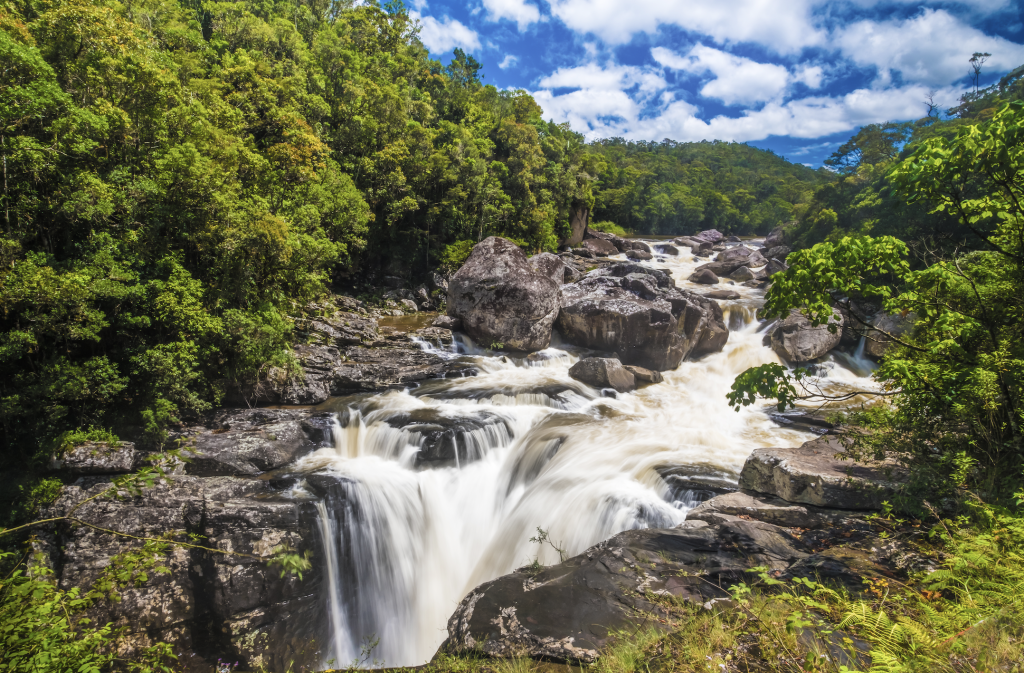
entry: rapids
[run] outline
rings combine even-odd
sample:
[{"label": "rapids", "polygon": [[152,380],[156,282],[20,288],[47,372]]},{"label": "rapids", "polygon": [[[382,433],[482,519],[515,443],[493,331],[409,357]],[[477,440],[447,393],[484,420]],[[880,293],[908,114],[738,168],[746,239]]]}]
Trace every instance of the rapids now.
[{"label": "rapids", "polygon": [[[447,352],[423,341],[419,347],[475,360],[480,373],[477,377],[429,382],[414,389],[331,399],[320,408],[337,414],[332,443],[301,459],[294,471],[329,487],[317,507],[328,591],[324,598],[325,660],[341,666],[358,659],[365,644],[380,640],[363,665],[411,666],[428,661],[446,637],[446,620],[467,592],[481,583],[538,560],[542,564],[558,563],[561,552],[571,556],[623,530],[641,527],[671,527],[681,522],[701,497],[674,475],[698,474],[702,484],[734,485],[739,469],[753,449],[764,446],[798,446],[813,435],[777,424],[760,408],[730,409],[725,398],[735,376],[749,367],[779,360],[762,342],[767,325],[754,318],[763,292],[724,280],[722,286],[695,286],[685,280],[703,259],[695,258],[683,248],[679,257],[659,256],[646,264],[672,273],[679,287],[700,292],[726,287],[740,293],[740,299],[721,302],[732,331],[724,351],[664,373],[665,381],[628,394],[607,396],[568,377],[568,368],[586,352],[556,342],[548,349],[521,360],[479,348],[465,338]],[[406,426],[409,419],[444,419],[454,427],[454,466],[432,467],[417,461],[425,435]],[[819,366],[823,389],[871,386],[871,364],[861,357],[840,355]],[[530,542],[539,528],[546,530],[553,545]]]}]

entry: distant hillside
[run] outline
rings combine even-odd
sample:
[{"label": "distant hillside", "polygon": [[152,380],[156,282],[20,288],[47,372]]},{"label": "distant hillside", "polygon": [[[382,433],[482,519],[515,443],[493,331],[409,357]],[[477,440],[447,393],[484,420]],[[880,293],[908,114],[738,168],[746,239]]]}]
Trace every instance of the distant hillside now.
[{"label": "distant hillside", "polygon": [[680,143],[668,140],[660,142],[635,142],[614,138],[591,143],[588,148],[602,160],[594,189],[595,203],[592,221],[609,221],[640,234],[684,234],[710,228],[737,234],[764,233],[795,216],[799,204],[807,202],[816,188],[833,178],[830,174],[790,162],[772,152],[737,143],[710,141]]}]

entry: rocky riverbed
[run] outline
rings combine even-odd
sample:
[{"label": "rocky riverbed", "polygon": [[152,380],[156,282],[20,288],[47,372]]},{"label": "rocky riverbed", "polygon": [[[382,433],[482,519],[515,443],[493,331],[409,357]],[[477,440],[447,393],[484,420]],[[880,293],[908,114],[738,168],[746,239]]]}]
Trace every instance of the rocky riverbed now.
[{"label": "rocky riverbed", "polygon": [[[170,531],[205,548],[175,548],[167,558],[168,574],[157,576],[94,616],[129,627],[128,649],[162,639],[173,643],[184,663],[200,670],[220,657],[275,671],[353,659],[365,637],[381,639],[374,656],[390,664],[422,664],[446,638],[449,651],[480,645],[497,655],[523,647],[540,656],[588,661],[603,642],[585,620],[611,627],[645,606],[623,599],[622,592],[642,581],[666,591],[693,592],[693,587],[660,586],[666,573],[706,567],[707,554],[719,560],[722,583],[759,558],[786,569],[819,563],[795,528],[819,529],[809,523],[856,521],[846,509],[876,505],[883,486],[870,474],[852,476],[872,484],[857,502],[834,500],[852,475],[819,465],[801,477],[789,452],[803,445],[828,460],[835,447],[807,443],[828,426],[812,415],[771,416],[755,408],[733,413],[723,397],[737,372],[772,359],[802,363],[823,339],[820,329],[763,324],[756,319],[770,264],[786,252],[778,239],[725,257],[766,277],[722,281],[712,290],[694,279],[709,254],[749,248],[706,231],[695,238],[653,244],[594,234],[563,254],[526,257],[515,247],[490,238],[450,282],[446,315],[386,317],[342,296],[296,324],[305,342],[294,349],[300,370],[271,372],[260,385],[235,391],[238,408],[222,409],[173,433],[169,443],[187,451],[165,482],[132,499],[89,501],[75,514],[98,528],[58,526],[41,533],[35,544],[63,587],[87,586],[115,554],[136,544],[99,528],[150,538]],[[70,482],[49,513],[63,514],[143,462],[154,448],[129,444],[84,446],[53,464]],[[865,359],[825,349],[813,357],[827,389],[864,385]],[[262,562],[284,546],[310,558],[311,568],[300,580]],[[541,527],[573,558],[563,562],[553,550],[529,541]],[[650,555],[668,558],[641,577],[629,568]],[[516,569],[533,558],[548,566],[540,575]],[[833,346],[854,350],[843,325]],[[494,636],[496,618],[514,638]],[[434,306],[409,300],[408,312]],[[764,500],[758,491],[788,500]]]}]

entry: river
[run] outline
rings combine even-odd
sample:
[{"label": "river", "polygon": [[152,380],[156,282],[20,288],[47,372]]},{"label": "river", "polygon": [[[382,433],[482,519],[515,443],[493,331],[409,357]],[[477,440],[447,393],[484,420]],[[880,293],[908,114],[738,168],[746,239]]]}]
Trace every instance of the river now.
[{"label": "river", "polygon": [[[670,272],[679,287],[702,293],[726,287],[740,293],[740,299],[721,302],[732,333],[723,351],[664,373],[664,382],[612,397],[569,378],[568,368],[587,352],[554,341],[550,349],[521,360],[483,350],[463,338],[449,357],[472,357],[480,371],[477,377],[430,382],[413,389],[333,399],[321,407],[337,414],[332,443],[303,458],[294,469],[333,483],[328,496],[317,504],[328,580],[324,600],[325,661],[343,666],[357,659],[366,643],[376,643],[363,665],[411,666],[429,661],[446,636],[446,621],[460,600],[476,585],[533,562],[558,563],[560,551],[572,556],[621,531],[641,527],[670,527],[682,522],[701,496],[689,479],[696,474],[699,488],[735,485],[738,472],[753,449],[766,446],[797,446],[814,435],[774,423],[762,407],[730,408],[725,397],[736,375],[750,367],[780,360],[762,341],[767,327],[754,317],[764,292],[739,285],[699,286],[685,281],[701,260],[681,249],[680,257],[657,257],[646,265]],[[416,467],[422,434],[408,430],[408,422],[440,420],[462,429],[457,438],[457,466]],[[868,363],[845,355],[822,366],[825,389],[871,386]],[[554,544],[530,542],[540,527]]]}]

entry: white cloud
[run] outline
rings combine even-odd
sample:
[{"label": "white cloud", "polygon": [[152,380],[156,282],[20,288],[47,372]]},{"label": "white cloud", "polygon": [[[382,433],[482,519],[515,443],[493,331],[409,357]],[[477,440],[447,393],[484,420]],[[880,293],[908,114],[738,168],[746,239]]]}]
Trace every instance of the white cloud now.
[{"label": "white cloud", "polygon": [[514,65],[518,62],[518,58],[515,56],[510,54],[506,54],[503,59],[498,65],[499,68],[504,70]]},{"label": "white cloud", "polygon": [[992,56],[986,65],[987,71],[1007,71],[1024,62],[1024,45],[1017,44],[1000,37],[986,35],[981,31],[963,23],[945,10],[924,10],[918,16],[902,21],[860,21],[836,31],[833,42],[846,57],[858,65],[878,67],[880,84],[884,85],[891,81],[893,73],[900,72],[904,82],[913,82],[933,86],[944,86],[967,75],[969,70],[968,60],[974,52],[990,52]]},{"label": "white cloud", "polygon": [[615,65],[601,66],[595,63],[591,63],[571,68],[561,68],[540,80],[539,85],[546,89],[568,88],[592,90],[627,90],[637,86],[642,94],[649,94],[667,87],[667,83],[661,75],[651,69],[629,66]]},{"label": "white cloud", "polygon": [[[559,121],[568,121],[590,139],[615,136],[648,140],[671,138],[681,141],[712,139],[742,142],[760,140],[773,135],[800,138],[815,138],[850,130],[863,125],[893,119],[922,117],[927,88],[919,85],[884,90],[859,89],[842,96],[828,97],[810,97],[787,102],[773,101],[756,110],[749,110],[739,116],[720,115],[706,121],[699,118],[696,107],[684,101],[670,100],[646,112],[623,91],[606,90],[598,92],[584,90],[556,96],[545,90],[533,94],[544,109],[545,115]],[[955,100],[958,90],[946,89],[939,93],[940,100]]]},{"label": "white cloud", "polygon": [[541,17],[539,9],[534,5],[526,3],[525,0],[483,0],[483,5],[487,11],[488,18],[493,21],[507,19],[517,23],[518,30],[523,31],[532,23],[538,22]]},{"label": "white cloud", "polygon": [[427,0],[410,0],[410,4],[415,11],[421,12],[427,8],[428,4]]},{"label": "white cloud", "polygon": [[816,89],[820,88],[824,80],[825,75],[824,70],[821,66],[815,66],[803,65],[798,67],[792,78],[793,82],[802,83],[811,89]]},{"label": "white cloud", "polygon": [[423,16],[412,10],[409,17],[421,23],[419,38],[430,51],[437,53],[441,53],[450,51],[457,47],[470,51],[482,49],[478,34],[457,20],[445,17],[441,21],[431,16]]},{"label": "white cloud", "polygon": [[812,15],[814,0],[786,0],[782,2],[767,2],[763,0],[717,0],[713,2],[701,2],[693,0],[550,0],[552,14],[576,32],[595,34],[610,44],[626,43],[639,32],[655,33],[661,25],[673,25],[709,36],[716,42],[752,42],[768,45],[780,53],[794,53],[804,47],[823,44],[825,32],[813,24]]},{"label": "white cloud", "polygon": [[709,73],[715,76],[699,90],[702,96],[719,99],[728,105],[758,103],[778,97],[786,90],[791,77],[785,66],[757,62],[748,58],[736,56],[698,43],[690,51],[686,57],[682,57],[662,47],[652,49],[652,57],[663,66],[700,75]]}]

